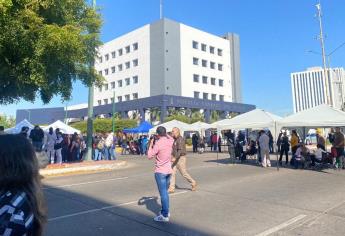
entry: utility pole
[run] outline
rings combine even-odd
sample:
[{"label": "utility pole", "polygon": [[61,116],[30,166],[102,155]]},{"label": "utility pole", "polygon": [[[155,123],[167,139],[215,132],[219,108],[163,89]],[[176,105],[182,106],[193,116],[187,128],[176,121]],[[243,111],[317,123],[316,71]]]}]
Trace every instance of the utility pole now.
[{"label": "utility pole", "polygon": [[322,12],[320,0],[319,2],[316,6],[318,12],[317,14],[319,23],[320,31],[319,39],[321,44],[322,53],[322,57],[324,74],[325,86],[326,104],[331,105],[332,105],[330,101],[329,94],[329,85],[327,68],[326,61],[325,47],[324,40],[323,31],[322,16]]},{"label": "utility pole", "polygon": [[[92,82],[88,89],[88,109],[87,128],[87,151],[85,160],[87,161],[91,161],[92,159],[92,151],[93,129],[93,114],[94,86],[94,82]],[[90,65],[90,73],[94,74],[94,68],[95,60],[94,58]],[[92,0],[92,6],[95,10],[96,6],[96,0]]]},{"label": "utility pole", "polygon": [[163,0],[160,0],[160,19],[163,19]]},{"label": "utility pole", "polygon": [[115,90],[113,93],[113,97],[112,112],[112,132],[115,133]]}]

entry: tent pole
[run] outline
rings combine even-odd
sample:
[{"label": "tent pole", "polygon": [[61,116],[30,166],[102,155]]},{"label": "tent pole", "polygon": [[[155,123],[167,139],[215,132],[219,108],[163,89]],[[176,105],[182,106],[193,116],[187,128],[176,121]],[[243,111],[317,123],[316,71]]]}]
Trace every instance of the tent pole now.
[{"label": "tent pole", "polygon": [[[275,126],[275,134],[274,141],[275,139],[274,144],[273,146],[275,150],[274,151],[279,149],[274,147],[277,147],[277,127],[276,122],[274,122]],[[276,155],[277,167],[277,171],[279,171],[279,161],[278,156],[279,154],[277,150]]]}]

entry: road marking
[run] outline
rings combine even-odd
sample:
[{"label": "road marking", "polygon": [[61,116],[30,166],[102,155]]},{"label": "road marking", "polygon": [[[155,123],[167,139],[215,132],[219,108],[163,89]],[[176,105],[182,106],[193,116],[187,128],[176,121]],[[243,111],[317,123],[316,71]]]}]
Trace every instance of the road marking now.
[{"label": "road marking", "polygon": [[95,181],[85,182],[78,183],[65,185],[55,186],[47,187],[43,188],[44,190],[48,189],[61,188],[73,187],[75,186],[86,185],[90,184],[106,182],[110,181],[114,181],[119,180],[127,179],[130,177],[121,177],[117,178],[107,179]]},{"label": "road marking", "polygon": [[[100,208],[90,209],[91,210],[82,211],[71,214],[55,217],[48,219],[49,222],[55,221],[72,217],[83,215],[91,213],[98,212],[104,210],[106,210],[123,206],[131,205],[139,202],[138,201],[138,200],[134,201],[119,204],[115,205],[111,205]],[[174,196],[184,194],[190,191],[182,191],[176,193],[170,194],[170,196]],[[144,202],[152,200],[154,198],[150,198],[146,200]],[[159,197],[158,199],[160,199]]]},{"label": "road marking", "polygon": [[281,230],[281,229],[285,228],[306,217],[306,215],[302,215],[304,214],[300,215],[299,215],[279,225],[265,231],[261,233],[256,235],[257,236],[267,236],[271,234]]}]

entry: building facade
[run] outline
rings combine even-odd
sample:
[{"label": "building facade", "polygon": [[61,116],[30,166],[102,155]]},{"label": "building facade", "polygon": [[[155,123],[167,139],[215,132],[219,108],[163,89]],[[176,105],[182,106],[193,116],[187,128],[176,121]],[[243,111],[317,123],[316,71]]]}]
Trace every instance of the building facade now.
[{"label": "building facade", "polygon": [[159,95],[169,95],[203,99],[207,100],[231,102],[241,102],[241,89],[239,53],[239,39],[238,35],[230,33],[223,37],[216,36],[168,19],[163,19],[140,28],[104,44],[99,50],[99,56],[96,61],[95,69],[106,79],[102,86],[95,88],[94,105],[105,105],[113,102],[115,92],[115,102],[127,101]]},{"label": "building facade", "polygon": [[[321,104],[327,104],[331,105],[335,108],[340,109],[344,109],[345,93],[344,81],[345,79],[345,73],[344,68],[333,68],[327,69],[327,75],[328,83],[326,83],[325,72],[322,67],[314,67],[306,69],[306,71],[291,73],[291,81],[293,104],[294,112],[296,113],[301,111],[307,109],[314,107]],[[329,98],[327,100],[327,94]]]}]

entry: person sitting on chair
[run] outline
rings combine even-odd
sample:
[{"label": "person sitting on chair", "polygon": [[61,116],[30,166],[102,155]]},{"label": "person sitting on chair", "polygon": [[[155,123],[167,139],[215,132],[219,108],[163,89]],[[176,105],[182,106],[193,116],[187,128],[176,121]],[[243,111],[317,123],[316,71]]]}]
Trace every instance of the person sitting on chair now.
[{"label": "person sitting on chair", "polygon": [[257,152],[256,144],[255,141],[251,140],[249,145],[246,147],[246,151],[244,151],[241,157],[241,162],[245,161],[247,157],[247,155],[251,156],[256,154]]}]

